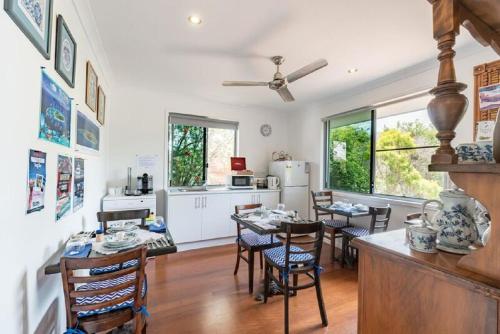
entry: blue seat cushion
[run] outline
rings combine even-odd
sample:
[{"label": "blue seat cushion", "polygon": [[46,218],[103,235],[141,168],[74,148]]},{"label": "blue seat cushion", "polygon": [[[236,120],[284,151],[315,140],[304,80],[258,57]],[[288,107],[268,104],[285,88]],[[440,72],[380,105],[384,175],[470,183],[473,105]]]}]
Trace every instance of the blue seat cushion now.
[{"label": "blue seat cushion", "polygon": [[[265,258],[269,260],[274,266],[284,268],[285,266],[286,246],[279,246],[281,247],[276,247],[264,250],[264,254]],[[289,261],[301,261],[305,262],[309,261],[314,262],[314,256],[309,253],[305,253],[303,254],[289,254]],[[295,246],[290,246],[290,251],[303,251],[303,249],[299,247]]]},{"label": "blue seat cushion", "polygon": [[[136,289],[132,286],[106,294],[98,295],[90,297],[80,297],[76,298],[76,305],[88,305],[113,300],[131,293]],[[86,291],[107,288],[133,280],[136,278],[136,274],[134,273],[114,279],[84,284],[76,289],[78,291]],[[105,313],[125,308],[134,306],[134,298],[130,299],[114,305],[99,309],[87,311],[79,311],[77,314],[78,317],[85,317],[93,315]],[[146,296],[147,285],[146,278],[145,278],[142,290],[142,297]]]},{"label": "blue seat cushion", "polygon": [[336,228],[338,229],[343,228],[347,226],[347,222],[342,220],[323,220],[325,224],[325,226],[332,228]]},{"label": "blue seat cushion", "polygon": [[[97,275],[116,271],[120,269],[120,265],[118,264],[114,264],[116,265],[112,265],[103,267],[99,267],[90,269],[90,275]],[[122,265],[122,269],[130,268],[131,267],[136,266],[138,265],[138,261],[137,259],[133,259],[125,262]]]},{"label": "blue seat cushion", "polygon": [[275,245],[276,246],[282,245],[282,242],[280,241],[275,237],[273,237],[272,243],[271,240],[271,235],[260,235],[256,233],[252,232],[248,232],[241,235],[241,241],[245,244],[251,247],[271,246]]},{"label": "blue seat cushion", "polygon": [[369,230],[365,228],[359,227],[348,227],[342,229],[343,234],[345,234],[352,237],[360,237],[369,235]]}]

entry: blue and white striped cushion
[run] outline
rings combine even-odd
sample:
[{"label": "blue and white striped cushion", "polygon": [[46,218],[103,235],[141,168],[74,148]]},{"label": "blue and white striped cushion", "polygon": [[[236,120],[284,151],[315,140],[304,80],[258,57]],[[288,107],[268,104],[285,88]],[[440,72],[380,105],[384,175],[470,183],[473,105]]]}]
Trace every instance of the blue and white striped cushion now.
[{"label": "blue and white striped cushion", "polygon": [[356,237],[360,237],[369,235],[369,230],[365,228],[359,227],[348,227],[342,229],[342,232],[349,235],[350,236]]},{"label": "blue and white striped cushion", "polygon": [[[262,246],[271,245],[271,235],[260,235],[256,233],[252,232],[250,232],[242,234],[241,239],[244,243],[250,246]],[[275,237],[273,237],[273,241],[272,244],[277,245],[281,245],[282,243]]]},{"label": "blue and white striped cushion", "polygon": [[[97,275],[116,271],[120,269],[119,263],[114,265],[112,265],[103,267],[99,267],[90,269],[90,275]],[[122,264],[122,269],[124,269],[138,265],[138,260],[136,259],[135,259],[127,261]]]},{"label": "blue and white striped cushion", "polygon": [[347,226],[347,222],[346,221],[338,220],[332,220],[328,219],[330,220],[324,220],[325,226],[333,228],[337,228],[339,229]]},{"label": "blue and white striped cushion", "polygon": [[[82,297],[76,298],[76,305],[88,305],[113,300],[133,292],[134,292],[136,287],[132,286],[108,294],[104,294],[90,297]],[[134,273],[114,279],[84,284],[76,289],[78,291],[86,291],[106,288],[127,282],[136,279],[136,274]],[[93,315],[106,313],[108,312],[133,306],[134,302],[134,298],[130,299],[120,303],[100,309],[88,311],[81,311],[77,313],[77,317],[84,317]],[[145,297],[147,283],[145,278],[142,291],[142,296]]]},{"label": "blue and white striped cushion", "polygon": [[[286,246],[280,246],[282,247],[277,247],[264,250],[264,256],[268,259],[274,264],[279,267],[285,267],[285,260]],[[314,261],[314,257],[309,253],[305,253],[303,254],[289,254],[289,261]],[[303,249],[299,247],[295,246],[290,246],[290,251],[303,251]]]}]

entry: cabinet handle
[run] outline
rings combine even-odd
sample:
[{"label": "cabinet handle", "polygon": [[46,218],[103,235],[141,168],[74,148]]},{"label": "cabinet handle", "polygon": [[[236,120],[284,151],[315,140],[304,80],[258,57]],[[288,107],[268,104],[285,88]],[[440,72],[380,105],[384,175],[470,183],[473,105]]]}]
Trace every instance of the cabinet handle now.
[{"label": "cabinet handle", "polygon": [[199,205],[199,198],[197,197],[196,196],[195,201],[194,208],[197,209]]},{"label": "cabinet handle", "polygon": [[206,208],[206,201],[207,199],[205,195],[203,198],[202,196],[202,208]]}]

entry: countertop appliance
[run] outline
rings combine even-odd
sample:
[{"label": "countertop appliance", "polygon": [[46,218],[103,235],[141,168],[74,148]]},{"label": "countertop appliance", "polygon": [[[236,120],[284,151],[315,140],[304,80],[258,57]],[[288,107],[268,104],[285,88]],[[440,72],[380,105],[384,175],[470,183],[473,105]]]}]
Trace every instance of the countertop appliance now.
[{"label": "countertop appliance", "polygon": [[297,210],[300,218],[305,219],[309,219],[309,185],[310,163],[303,161],[272,161],[269,166],[269,174],[279,178],[279,184],[281,188],[281,202],[285,204],[286,210]]},{"label": "countertop appliance", "polygon": [[253,183],[253,175],[229,175],[228,178],[228,188],[233,189],[252,189],[254,188]]},{"label": "countertop appliance", "polygon": [[153,192],[153,176],[146,173],[145,172],[142,176],[138,176],[137,178],[136,189],[140,191],[143,194],[152,194]]},{"label": "countertop appliance", "polygon": [[267,179],[268,189],[270,189],[274,190],[278,189],[280,183],[279,179],[280,181],[279,177],[275,176],[268,176]]}]

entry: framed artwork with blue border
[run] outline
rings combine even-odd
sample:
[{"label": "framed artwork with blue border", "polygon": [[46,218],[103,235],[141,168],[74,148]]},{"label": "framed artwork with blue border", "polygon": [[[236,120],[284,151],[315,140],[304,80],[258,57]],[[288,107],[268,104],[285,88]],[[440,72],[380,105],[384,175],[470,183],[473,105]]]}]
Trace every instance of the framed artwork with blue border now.
[{"label": "framed artwork with blue border", "polygon": [[65,21],[61,15],[57,15],[56,36],[55,66],[56,70],[70,87],[74,88],[75,82],[75,71],[76,63],[77,45]]},{"label": "framed artwork with blue border", "polygon": [[52,12],[52,0],[4,0],[4,9],[20,29],[46,59],[50,59],[51,20]]},{"label": "framed artwork with blue border", "polygon": [[42,89],[41,98],[40,117],[39,138],[68,147],[70,147],[71,135],[71,114],[72,104],[71,99],[46,73],[42,69]]}]

